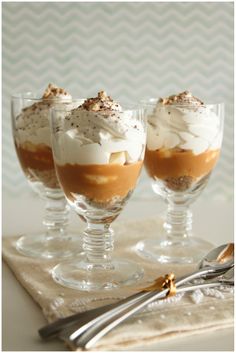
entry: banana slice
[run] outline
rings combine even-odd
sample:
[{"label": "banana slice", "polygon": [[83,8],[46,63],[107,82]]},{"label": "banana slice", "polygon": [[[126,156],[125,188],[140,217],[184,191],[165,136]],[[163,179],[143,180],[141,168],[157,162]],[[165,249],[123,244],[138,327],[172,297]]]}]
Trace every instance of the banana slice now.
[{"label": "banana slice", "polygon": [[26,141],[21,145],[22,147],[23,148],[32,152],[36,152],[37,150],[37,145],[30,143],[32,142]]},{"label": "banana slice", "polygon": [[107,183],[115,181],[117,178],[117,176],[107,176],[97,175],[85,174],[86,179],[87,179],[94,184],[98,184],[99,185],[103,184],[107,184]]},{"label": "banana slice", "polygon": [[126,157],[125,152],[113,152],[115,153],[111,153],[110,157],[109,164],[113,164],[124,165],[126,161]]}]

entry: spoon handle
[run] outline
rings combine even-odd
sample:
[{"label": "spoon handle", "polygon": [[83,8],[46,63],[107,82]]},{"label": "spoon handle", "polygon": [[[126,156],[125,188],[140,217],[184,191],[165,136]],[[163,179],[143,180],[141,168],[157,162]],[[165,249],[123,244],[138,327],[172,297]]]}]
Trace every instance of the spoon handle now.
[{"label": "spoon handle", "polygon": [[[44,339],[48,339],[58,334],[61,330],[66,329],[72,325],[76,323],[81,327],[86,324],[92,320],[94,320],[101,315],[113,309],[120,308],[125,308],[127,303],[129,305],[135,302],[141,298],[148,296],[148,292],[141,291],[122,300],[113,304],[106,305],[98,308],[87,311],[83,313],[77,313],[73,315],[60,319],[39,329],[39,335]],[[195,275],[200,276],[206,271],[201,270],[193,273],[188,276],[183,277],[181,284],[190,279],[188,278],[196,278]],[[88,325],[85,327],[88,328]]]},{"label": "spoon handle", "polygon": [[[107,305],[94,309],[82,313],[78,313],[58,320],[39,329],[39,335],[44,339],[48,339],[58,334],[63,330],[68,329],[76,323],[80,329],[78,334],[80,334],[93,325],[97,321],[101,319],[101,315],[105,315],[102,318],[105,320],[107,317],[106,313],[113,314],[117,313],[116,309],[121,310],[134,303],[149,296],[150,292],[141,291],[122,300],[116,303]],[[181,277],[176,283],[176,287],[181,285],[189,281],[202,276],[205,276],[210,273],[214,274],[215,270],[209,267],[204,269],[198,270],[192,273],[187,276]],[[164,294],[164,290],[160,293]],[[221,272],[223,271],[221,265]],[[218,275],[219,271],[215,274]]]},{"label": "spoon handle", "polygon": [[[121,312],[111,316],[108,320],[102,322],[100,321],[87,330],[85,333],[78,337],[76,333],[78,330],[69,335],[67,334],[61,336],[67,343],[71,348],[75,350],[79,347],[83,349],[90,349],[95,345],[97,341],[117,326],[128,318],[142,309],[153,301],[157,299],[164,298],[167,290],[154,294],[149,292],[149,298],[142,299],[138,302],[134,303],[125,309]],[[212,282],[201,284],[184,286],[177,289],[177,293],[183,292],[192,291],[196,289],[200,289],[219,286],[223,284],[220,282],[214,282],[210,281]]]},{"label": "spoon handle", "polygon": [[[96,315],[90,322],[88,319],[84,326],[81,322],[77,322],[77,328],[70,336],[70,342],[75,342],[84,334],[86,335],[89,329],[94,330],[104,326],[114,318],[123,313],[125,313],[131,309],[137,304],[137,306],[140,302],[140,305],[145,302],[145,305],[157,299],[162,298],[168,293],[169,289],[163,290],[158,290],[150,292],[145,292],[143,291],[136,294],[127,298],[126,298],[125,302],[121,301],[113,305],[113,308],[109,309],[105,307],[99,307],[101,315]],[[189,281],[213,272],[214,271],[210,268],[195,271],[187,276],[181,277],[176,283],[176,288],[183,284]]]},{"label": "spoon handle", "polygon": [[111,310],[116,308],[118,306],[124,305],[129,305],[131,301],[134,302],[137,300],[139,300],[142,294],[147,294],[147,292],[139,292],[132,295],[113,304],[109,304],[104,306],[89,310],[85,312],[79,313],[74,314],[64,318],[58,319],[58,320],[43,327],[38,331],[41,338],[46,339],[52,338],[63,330],[66,329],[75,324],[78,326],[83,325],[87,323],[105,313]]}]

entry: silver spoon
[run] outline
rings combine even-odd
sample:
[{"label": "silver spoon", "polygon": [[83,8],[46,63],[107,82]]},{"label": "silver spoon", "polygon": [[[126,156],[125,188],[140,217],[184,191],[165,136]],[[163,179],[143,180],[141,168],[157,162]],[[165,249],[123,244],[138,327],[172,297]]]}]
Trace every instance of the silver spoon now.
[{"label": "silver spoon", "polygon": [[[93,341],[97,339],[97,340],[128,317],[141,309],[146,305],[157,299],[165,297],[169,289],[160,291],[144,292],[137,293],[135,299],[131,299],[124,304],[118,305],[113,309],[107,311],[103,314],[98,316],[94,319],[81,326],[70,335],[66,334],[63,338],[67,337],[70,344],[74,346],[85,347],[90,344],[87,337],[91,337],[95,336]],[[212,254],[208,254],[201,262],[199,266],[203,268],[187,276],[185,276],[176,281],[176,288],[187,282],[196,278],[208,275],[208,278],[216,275],[222,273],[223,267],[218,264],[219,254],[223,253],[224,249],[227,249],[229,245],[225,245],[218,248],[218,251],[213,251],[217,249],[213,249]],[[225,264],[232,266],[233,264],[233,247],[231,247],[231,256]],[[212,267],[208,266],[211,263],[215,265]],[[96,332],[98,332],[98,336],[96,336]],[[228,267],[224,272],[231,267]]]},{"label": "silver spoon", "polygon": [[[106,313],[109,311],[109,316],[111,310],[121,309],[125,309],[132,304],[137,302],[141,299],[149,298],[152,293],[144,291],[142,291],[120,301],[117,303],[104,306],[81,313],[79,313],[63,318],[43,327],[39,331],[39,333],[42,338],[47,339],[59,334],[63,330],[68,328],[76,323],[80,327],[74,334],[74,339],[76,339],[90,327],[94,325],[96,322],[101,320],[101,318],[105,320],[108,317]],[[204,278],[215,277],[227,271],[231,267],[233,266],[234,244],[225,244],[211,250],[202,260],[198,265],[199,270],[181,278],[175,283],[179,286],[193,279],[204,276]],[[226,261],[222,264],[222,259],[224,259],[224,249],[230,249],[227,253]],[[167,290],[165,291],[161,291],[162,295],[166,294]]]},{"label": "silver spoon", "polygon": [[[67,343],[71,348],[75,349],[79,347],[85,349],[89,349],[93,347],[103,336],[109,332],[119,324],[128,318],[142,309],[147,305],[153,301],[149,298],[137,303],[137,302],[132,305],[124,310],[121,314],[113,315],[109,321],[107,319],[104,325],[101,321],[98,322],[79,337],[74,333],[72,334],[61,336]],[[234,285],[234,268],[231,268],[225,273],[217,278],[217,279],[205,281],[203,284],[189,285],[177,288],[176,294],[177,293],[192,291],[197,289],[201,289],[220,286],[225,285]],[[166,296],[160,293],[159,298]]]}]

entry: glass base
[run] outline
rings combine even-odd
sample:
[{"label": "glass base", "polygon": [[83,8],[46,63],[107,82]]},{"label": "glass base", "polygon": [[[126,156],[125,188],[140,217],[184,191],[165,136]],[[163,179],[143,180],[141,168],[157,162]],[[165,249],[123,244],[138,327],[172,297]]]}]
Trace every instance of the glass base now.
[{"label": "glass base", "polygon": [[83,259],[76,261],[68,261],[57,265],[52,271],[52,276],[55,281],[63,286],[79,290],[87,291],[108,290],[131,285],[142,278],[144,273],[143,269],[134,263],[124,260],[116,260],[106,264],[90,264]]},{"label": "glass base", "polygon": [[136,251],[138,255],[144,258],[153,262],[162,263],[167,263],[188,264],[195,263],[202,259],[204,255],[206,255],[208,251],[214,247],[214,245],[206,241],[199,238],[192,237],[177,241],[170,241],[166,239],[148,239],[139,242],[136,246]]},{"label": "glass base", "polygon": [[32,257],[39,258],[53,259],[56,258],[66,258],[77,254],[82,252],[82,242],[80,236],[77,234],[73,234],[69,233],[68,235],[61,235],[48,237],[44,234],[26,235],[22,236],[16,243],[16,248],[21,254]]}]

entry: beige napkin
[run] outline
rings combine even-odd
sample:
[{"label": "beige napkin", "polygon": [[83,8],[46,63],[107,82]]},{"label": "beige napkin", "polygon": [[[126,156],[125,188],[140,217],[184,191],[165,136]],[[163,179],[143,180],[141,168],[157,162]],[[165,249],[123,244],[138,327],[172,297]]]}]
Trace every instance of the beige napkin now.
[{"label": "beige napkin", "polygon": [[[115,231],[115,246],[114,257],[122,256],[139,263],[145,270],[144,278],[133,287],[110,291],[95,292],[91,293],[65,288],[55,283],[51,278],[50,271],[58,261],[34,259],[20,255],[15,249],[15,244],[17,237],[3,237],[3,254],[4,260],[14,273],[16,277],[42,309],[46,318],[51,322],[59,318],[90,309],[113,302],[132,294],[149,285],[156,278],[172,271],[178,276],[190,272],[194,269],[193,265],[184,266],[168,265],[159,265],[141,259],[134,251],[134,247],[138,240],[160,233],[161,225],[160,220],[149,219],[137,222],[115,222],[113,227]],[[178,336],[189,335],[233,326],[233,288],[222,287],[221,289],[211,289],[182,294],[153,303],[143,312],[138,314],[117,327],[96,344],[96,350],[112,350],[127,349],[137,346],[145,347],[145,344],[151,344]]]}]

